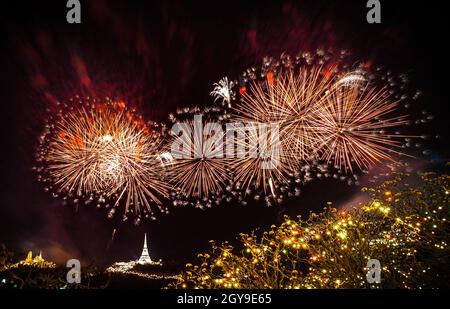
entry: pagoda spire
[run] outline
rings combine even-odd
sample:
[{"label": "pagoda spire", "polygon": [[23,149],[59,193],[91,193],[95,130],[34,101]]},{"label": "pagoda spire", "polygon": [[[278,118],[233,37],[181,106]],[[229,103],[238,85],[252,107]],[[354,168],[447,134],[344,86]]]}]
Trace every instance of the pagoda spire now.
[{"label": "pagoda spire", "polygon": [[144,244],[141,256],[138,262],[141,264],[152,263],[152,261],[149,255],[147,244],[147,241],[146,234],[145,232],[144,240]]}]

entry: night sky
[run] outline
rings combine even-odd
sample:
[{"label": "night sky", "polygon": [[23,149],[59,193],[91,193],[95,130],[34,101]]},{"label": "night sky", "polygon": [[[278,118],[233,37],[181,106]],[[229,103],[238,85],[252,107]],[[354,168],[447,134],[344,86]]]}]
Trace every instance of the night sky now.
[{"label": "night sky", "polygon": [[[425,107],[437,116],[430,130],[443,136],[433,149],[433,158],[443,163],[448,156],[447,142],[448,66],[447,38],[448,18],[438,4],[416,4],[411,1],[382,1],[382,23],[378,25],[366,23],[366,1],[167,1],[115,1],[95,0],[82,2],[82,21],[80,25],[67,23],[65,1],[34,1],[15,8],[4,5],[0,12],[2,86],[0,124],[2,128],[1,161],[0,242],[22,255],[28,250],[43,251],[44,257],[62,263],[69,258],[79,258],[85,263],[107,263],[139,257],[144,231],[148,233],[151,257],[184,263],[209,247],[209,239],[234,241],[240,232],[248,232],[257,227],[263,230],[279,221],[279,209],[253,203],[245,206],[226,204],[204,211],[193,209],[173,209],[170,215],[158,218],[157,222],[145,222],[138,227],[129,222],[108,221],[105,211],[86,206],[62,206],[60,201],[44,191],[32,170],[38,135],[56,100],[63,101],[75,95],[121,96],[148,119],[163,121],[178,107],[212,104],[212,84],[224,76],[235,78],[248,67],[259,64],[266,54],[277,58],[283,51],[293,55],[303,50],[314,50],[319,47],[350,50],[359,58],[383,64],[397,72],[408,72],[414,85],[423,90]],[[358,197],[359,188],[330,180],[313,182],[305,187],[301,196],[286,203],[286,214],[297,215],[320,210],[329,200],[339,206]],[[111,246],[107,249],[113,228],[118,230]]]}]

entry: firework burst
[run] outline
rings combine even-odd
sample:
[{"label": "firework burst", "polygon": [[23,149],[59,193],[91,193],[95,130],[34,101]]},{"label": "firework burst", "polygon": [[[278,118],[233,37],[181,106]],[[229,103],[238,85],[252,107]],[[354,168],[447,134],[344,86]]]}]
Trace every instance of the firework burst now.
[{"label": "firework burst", "polygon": [[124,205],[124,218],[132,214],[154,218],[154,205],[162,212],[168,211],[162,205],[160,198],[168,194],[169,186],[162,180],[163,168],[159,159],[156,155],[159,151],[162,141],[160,133],[132,112],[127,110],[123,102],[86,100],[79,108],[71,108],[69,112],[61,112],[58,117],[47,125],[38,150],[38,156],[40,179],[49,184],[48,189],[54,191],[56,195],[63,195],[64,199],[73,198],[74,203],[83,198],[87,204],[92,202],[110,207],[109,216],[112,216],[120,205]]},{"label": "firework burst", "polygon": [[[257,188],[262,187],[273,196],[284,192],[290,193],[293,182],[300,184],[307,182],[314,178],[331,177],[345,181],[350,184],[357,183],[358,173],[366,172],[379,163],[393,160],[395,155],[405,155],[405,149],[415,144],[411,142],[414,136],[400,133],[410,122],[399,107],[408,108],[411,104],[406,91],[407,77],[403,75],[396,76],[377,67],[375,71],[368,69],[367,63],[360,63],[352,67],[347,64],[348,53],[344,52],[334,54],[319,50],[315,53],[303,53],[293,58],[284,54],[278,59],[266,57],[261,67],[247,69],[233,85],[240,85],[237,98],[231,101],[231,119],[245,123],[254,123],[277,124],[279,131],[279,159],[276,169],[271,171],[261,170],[260,165],[261,158],[247,158],[235,161],[233,165],[236,183],[252,184]],[[258,139],[257,135],[247,135],[247,139]],[[415,94],[411,99],[416,100]]]},{"label": "firework burst", "polygon": [[223,106],[227,106],[229,108],[231,107],[230,103],[232,98],[234,97],[234,93],[230,90],[233,86],[233,82],[229,82],[227,77],[223,77],[218,83],[214,83],[214,88],[210,93],[210,95],[214,97],[214,102],[218,101],[222,101],[221,102]]},{"label": "firework burst", "polygon": [[[421,120],[408,121],[399,107],[409,108],[421,93],[405,94],[407,76],[397,76],[377,68],[372,70],[364,62],[350,68],[344,52],[335,55],[320,50],[315,53],[303,53],[293,58],[284,54],[278,59],[265,57],[260,68],[249,68],[236,80],[222,79],[214,85],[210,94],[218,104],[208,107],[192,107],[178,108],[169,118],[173,125],[181,125],[167,136],[162,124],[146,123],[123,103],[110,100],[78,99],[63,107],[57,117],[51,118],[41,139],[37,154],[39,179],[46,184],[46,189],[67,201],[91,203],[108,207],[110,217],[123,205],[125,219],[130,215],[155,218],[156,212],[169,212],[161,203],[166,196],[173,201],[173,206],[190,205],[203,209],[227,200],[246,205],[248,195],[259,201],[263,195],[267,205],[279,204],[286,197],[299,195],[302,185],[314,179],[331,178],[358,185],[358,174],[368,172],[373,165],[393,159],[393,155],[421,147],[421,143],[413,142],[414,136],[401,135],[400,130],[407,124],[422,124],[431,120],[432,116],[423,111]],[[235,125],[233,135],[229,134],[228,125]],[[201,117],[213,122],[203,122]]]},{"label": "firework burst", "polygon": [[275,184],[283,183],[287,183],[287,179],[286,175],[291,171],[285,162],[281,144],[279,137],[279,124],[274,124],[269,126],[264,123],[247,123],[247,126],[236,129],[237,137],[234,141],[234,145],[236,149],[232,163],[233,179],[235,180],[238,187],[243,189],[247,193],[255,190],[262,189],[265,193],[269,192],[274,196],[276,195],[275,190]]},{"label": "firework burst", "polygon": [[[297,73],[290,69],[279,73],[276,79],[273,72],[266,73],[266,78],[263,82],[255,81],[250,84],[249,90],[242,93],[242,99],[233,109],[235,115],[234,119],[246,123],[255,122],[277,125],[279,137],[279,144],[271,146],[278,148],[278,159],[275,165],[276,168],[256,171],[260,165],[261,157],[237,160],[235,167],[237,178],[245,183],[253,182],[256,187],[271,188],[270,192],[274,195],[273,184],[287,184],[288,175],[300,169],[301,165],[316,158],[317,146],[320,140],[315,117],[317,111],[326,101],[326,96],[332,84],[330,80],[323,77],[323,68],[319,66],[306,67]],[[250,135],[248,139],[257,139],[257,145],[265,144],[255,135]]]},{"label": "firework burst", "polygon": [[337,82],[337,87],[326,98],[326,103],[321,105],[315,114],[321,155],[321,159],[333,164],[338,169],[353,172],[355,165],[359,170],[367,169],[383,160],[392,160],[392,153],[401,154],[399,150],[402,144],[401,139],[406,136],[398,134],[389,133],[390,129],[400,127],[408,123],[406,116],[394,116],[398,106],[398,101],[392,101],[386,88],[380,89],[367,85],[361,86],[359,80],[354,83],[341,86]]},{"label": "firework burst", "polygon": [[212,194],[216,194],[222,191],[227,177],[227,160],[223,154],[223,142],[224,134],[220,125],[208,123],[204,126],[200,116],[196,116],[193,120],[178,124],[176,128],[172,128],[172,137],[169,143],[171,156],[170,160],[166,163],[169,181],[186,197],[205,198]]},{"label": "firework burst", "polygon": [[275,123],[279,125],[283,151],[285,155],[286,164],[292,167],[314,157],[317,147],[318,136],[317,125],[315,114],[326,101],[326,97],[332,84],[331,78],[324,78],[324,68],[317,66],[303,68],[298,74],[292,70],[281,72],[276,80],[271,72],[267,73],[267,79],[262,83],[255,82],[251,84],[249,93],[244,92],[242,102],[234,110],[241,121],[254,121],[266,123]]}]

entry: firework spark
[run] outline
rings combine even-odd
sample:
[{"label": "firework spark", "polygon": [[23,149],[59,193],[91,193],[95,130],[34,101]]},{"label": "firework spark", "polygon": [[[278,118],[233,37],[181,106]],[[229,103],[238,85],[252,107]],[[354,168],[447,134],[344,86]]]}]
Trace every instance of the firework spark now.
[{"label": "firework spark", "polygon": [[152,129],[138,117],[126,109],[123,102],[106,101],[89,103],[65,113],[61,113],[55,122],[48,125],[46,131],[41,138],[41,143],[38,153],[38,161],[42,163],[41,171],[41,180],[48,182],[51,188],[67,197],[74,197],[75,202],[82,198],[86,199],[86,203],[96,202],[100,205],[112,201],[111,209],[109,215],[112,216],[121,204],[125,204],[124,219],[128,214],[142,215],[154,218],[153,205],[157,206],[162,213],[166,211],[161,202],[160,197],[168,194],[169,186],[162,181],[161,177],[163,170],[156,155],[159,151],[161,143],[161,137],[158,131]]}]

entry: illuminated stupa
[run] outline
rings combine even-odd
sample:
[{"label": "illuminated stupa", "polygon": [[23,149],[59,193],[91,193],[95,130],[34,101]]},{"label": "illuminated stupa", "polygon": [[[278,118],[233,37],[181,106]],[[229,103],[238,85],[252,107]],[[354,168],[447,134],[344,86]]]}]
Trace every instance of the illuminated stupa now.
[{"label": "illuminated stupa", "polygon": [[163,267],[162,260],[156,261],[152,260],[149,254],[147,243],[146,233],[144,239],[144,244],[141,255],[139,259],[127,262],[117,262],[112,265],[106,269],[107,272],[114,273],[119,273],[127,275],[132,275],[137,276],[148,279],[154,279],[158,280],[163,279],[174,279],[178,278],[175,275],[167,274],[156,271],[156,274],[154,268],[150,273],[144,269],[148,266],[152,266]]},{"label": "illuminated stupa", "polygon": [[138,261],[139,264],[152,264],[153,262],[150,257],[149,254],[147,246],[147,242],[146,233],[145,234],[144,241],[144,245],[141,256]]}]

